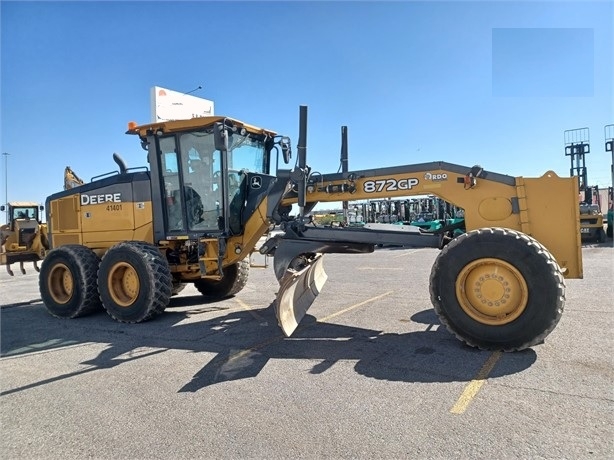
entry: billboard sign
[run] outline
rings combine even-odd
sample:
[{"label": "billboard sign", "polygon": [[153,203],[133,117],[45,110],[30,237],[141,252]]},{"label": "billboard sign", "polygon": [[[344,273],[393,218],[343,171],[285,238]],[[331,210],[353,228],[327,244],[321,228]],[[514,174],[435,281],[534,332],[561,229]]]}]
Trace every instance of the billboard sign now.
[{"label": "billboard sign", "polygon": [[152,122],[159,122],[173,120],[189,119],[199,117],[214,116],[214,102],[210,100],[205,99],[160,87],[154,86],[151,90],[151,110]]}]

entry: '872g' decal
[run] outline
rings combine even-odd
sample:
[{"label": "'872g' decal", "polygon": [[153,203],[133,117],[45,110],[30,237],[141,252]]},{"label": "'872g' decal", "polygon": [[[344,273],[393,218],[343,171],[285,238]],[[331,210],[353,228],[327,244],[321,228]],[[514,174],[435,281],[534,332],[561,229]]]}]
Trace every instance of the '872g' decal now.
[{"label": "'872g' decal", "polygon": [[416,178],[399,179],[387,178],[389,179],[373,180],[364,181],[363,188],[364,192],[367,193],[390,192],[402,190],[410,190],[414,187],[419,184],[419,180]]}]

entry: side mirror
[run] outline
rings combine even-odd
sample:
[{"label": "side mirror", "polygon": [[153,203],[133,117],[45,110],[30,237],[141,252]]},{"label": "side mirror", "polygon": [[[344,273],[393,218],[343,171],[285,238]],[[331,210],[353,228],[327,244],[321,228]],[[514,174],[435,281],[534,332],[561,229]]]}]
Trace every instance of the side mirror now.
[{"label": "side mirror", "polygon": [[214,141],[215,149],[220,151],[220,152],[228,150],[228,135],[225,127],[222,123],[218,122],[213,125],[214,137]]},{"label": "side mirror", "polygon": [[292,156],[290,141],[290,137],[282,137],[280,141],[280,144],[282,152],[283,159],[285,164],[289,163]]},{"label": "side mirror", "polygon": [[39,208],[40,211],[43,211],[44,210],[44,206],[40,205]]}]

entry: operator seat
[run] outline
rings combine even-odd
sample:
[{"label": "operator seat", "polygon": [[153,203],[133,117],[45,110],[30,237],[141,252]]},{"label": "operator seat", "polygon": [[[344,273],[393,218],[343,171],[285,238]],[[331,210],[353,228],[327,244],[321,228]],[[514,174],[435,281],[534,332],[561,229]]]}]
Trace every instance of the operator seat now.
[{"label": "operator seat", "polygon": [[188,227],[191,228],[197,224],[203,222],[204,205],[200,196],[192,187],[186,185],[184,188],[185,201],[186,205],[186,209],[188,221]]}]

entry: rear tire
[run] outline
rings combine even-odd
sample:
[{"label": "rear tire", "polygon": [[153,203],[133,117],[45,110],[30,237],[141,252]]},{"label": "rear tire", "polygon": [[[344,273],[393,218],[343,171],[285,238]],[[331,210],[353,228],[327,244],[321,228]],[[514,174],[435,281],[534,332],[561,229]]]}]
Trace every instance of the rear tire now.
[{"label": "rear tire", "polygon": [[80,245],[65,245],[51,250],[43,260],[40,270],[39,281],[39,287],[42,300],[50,314],[59,318],[77,318],[100,310],[101,304],[98,294],[97,281],[97,271],[100,260],[94,252],[88,248]]},{"label": "rear tire", "polygon": [[119,322],[136,323],[146,321],[163,312],[170,300],[172,289],[172,280],[168,262],[156,247],[148,243],[128,241],[120,243],[110,248],[103,257],[98,273],[98,283],[100,295],[104,308],[111,317]]},{"label": "rear tire", "polygon": [[215,299],[220,299],[232,296],[241,291],[245,286],[247,282],[249,273],[249,260],[243,260],[224,269],[224,276],[221,280],[216,281],[205,279],[199,279],[194,282],[194,285],[203,296]]},{"label": "rear tire", "polygon": [[453,239],[440,253],[433,266],[430,278],[430,292],[435,311],[448,330],[468,345],[482,349],[508,351],[521,350],[540,343],[555,327],[562,315],[565,299],[565,287],[563,275],[556,261],[546,248],[533,238],[520,232],[498,228],[485,228],[472,231]]}]

